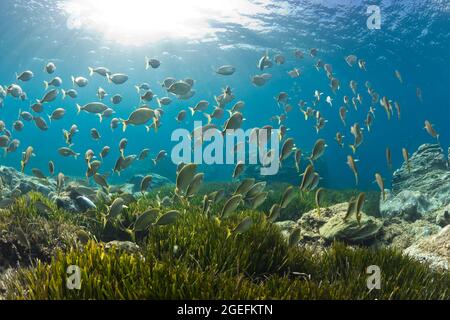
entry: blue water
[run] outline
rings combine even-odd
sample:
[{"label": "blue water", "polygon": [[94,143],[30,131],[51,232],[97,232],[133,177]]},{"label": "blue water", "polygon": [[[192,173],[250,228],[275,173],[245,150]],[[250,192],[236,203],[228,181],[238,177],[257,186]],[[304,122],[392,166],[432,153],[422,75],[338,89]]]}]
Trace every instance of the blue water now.
[{"label": "blue water", "polygon": [[[327,0],[305,1],[269,1],[253,2],[265,9],[265,13],[252,16],[261,28],[242,25],[238,21],[220,21],[211,16],[207,22],[215,30],[214,36],[207,39],[176,38],[132,45],[104,37],[100,33],[88,28],[68,29],[67,14],[57,6],[58,1],[21,1],[2,0],[0,4],[0,85],[15,83],[15,73],[30,69],[36,77],[28,83],[20,83],[29,98],[24,102],[7,97],[0,115],[10,129],[20,110],[28,110],[31,103],[41,98],[44,92],[43,81],[60,75],[64,82],[62,88],[71,89],[71,75],[87,77],[90,82],[87,88],[77,88],[79,96],[76,100],[59,98],[44,109],[47,114],[59,106],[68,109],[65,118],[51,123],[48,132],[42,132],[32,123],[26,123],[23,132],[13,132],[13,137],[22,141],[18,151],[0,159],[0,164],[20,168],[21,151],[31,144],[36,154],[26,169],[39,168],[46,172],[48,160],[54,160],[57,171],[70,176],[83,176],[86,168],[83,158],[84,152],[89,148],[98,153],[104,145],[112,146],[112,151],[101,168],[102,172],[111,171],[118,154],[117,145],[124,136],[129,140],[127,154],[138,154],[144,148],[150,148],[152,158],[162,149],[170,151],[174,144],[170,139],[171,132],[179,126],[174,120],[178,112],[206,98],[211,104],[210,113],[216,96],[227,85],[231,85],[237,100],[246,101],[244,128],[273,124],[269,119],[280,112],[274,98],[281,90],[289,93],[294,110],[289,113],[285,125],[290,128],[288,134],[305,153],[309,153],[315,141],[320,137],[326,139],[328,146],[321,165],[322,186],[337,188],[354,188],[354,177],[346,163],[353,138],[349,132],[351,123],[359,122],[362,127],[370,104],[364,82],[368,79],[379,94],[399,102],[402,108],[401,120],[396,120],[396,113],[389,122],[382,107],[378,104],[371,134],[364,130],[364,142],[356,153],[362,189],[375,188],[374,173],[379,171],[389,183],[391,174],[385,161],[385,147],[390,146],[393,156],[393,167],[398,168],[402,163],[401,148],[406,147],[411,154],[420,144],[436,142],[423,128],[425,120],[429,120],[439,133],[442,146],[447,151],[450,139],[449,119],[450,55],[450,5],[448,1],[331,1]],[[107,118],[100,125],[98,117],[83,112],[77,117],[75,103],[83,104],[97,100],[96,93],[100,85],[111,96],[119,92],[125,99],[119,106],[112,106],[116,111],[115,117],[125,118],[140,103],[134,85],[147,81],[159,97],[168,96],[158,83],[169,76],[179,79],[194,78],[196,94],[190,101],[179,101],[172,96],[174,102],[166,108],[160,131],[147,133],[144,127],[131,127],[124,133],[119,129],[112,133]],[[265,69],[274,76],[265,86],[257,88],[250,83],[250,76],[260,73],[255,64],[267,49],[272,56],[279,52],[287,58],[286,64]],[[315,89],[325,93],[318,109],[329,122],[317,136],[314,119],[306,123],[296,104],[301,99],[311,103]],[[354,79],[365,102],[356,113],[350,105],[345,129],[337,114],[344,95],[352,96],[348,83]],[[318,58],[332,65],[334,73],[341,83],[341,89],[335,97],[332,93],[324,71],[319,72],[313,67],[315,60],[307,54],[312,47],[319,48]],[[104,66],[114,71],[130,75],[130,81],[120,86],[110,84],[100,76],[88,77],[88,66]],[[74,137],[74,149],[82,155],[78,160],[58,156],[57,149],[66,145],[61,132],[76,123],[81,131]],[[149,159],[139,168],[144,172],[149,170],[174,179],[175,167],[169,157],[154,167]],[[383,22],[380,30],[368,30],[366,8],[372,4],[380,5]],[[231,181],[232,166],[204,168],[207,180]],[[352,53],[366,61],[367,71],[348,67],[343,58]],[[228,78],[213,73],[212,67],[231,63],[238,71]],[[162,65],[158,70],[144,70],[144,56],[160,58]],[[334,140],[336,130],[344,133],[346,146],[341,150]],[[42,71],[48,60],[56,63],[57,71],[53,76]],[[290,79],[286,72],[295,67],[302,69],[302,77]],[[98,142],[92,141],[89,130],[97,127],[103,138]],[[302,49],[305,59],[297,60],[293,54],[294,48]],[[194,119],[189,116],[183,127],[192,132]],[[402,86],[393,74],[396,69],[400,71],[405,82]],[[335,100],[331,109],[324,101],[328,94]],[[416,97],[416,87],[422,90],[423,104]],[[198,114],[195,119],[205,121],[204,115]],[[225,119],[214,123],[222,126]],[[149,19],[158,12],[149,12]],[[156,107],[154,100],[149,106]]]}]

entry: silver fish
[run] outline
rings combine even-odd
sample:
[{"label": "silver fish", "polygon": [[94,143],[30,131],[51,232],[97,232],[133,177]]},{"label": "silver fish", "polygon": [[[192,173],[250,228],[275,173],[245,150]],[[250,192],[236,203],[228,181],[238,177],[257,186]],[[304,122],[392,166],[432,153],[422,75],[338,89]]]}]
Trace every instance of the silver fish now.
[{"label": "silver fish", "polygon": [[176,182],[176,186],[175,193],[180,196],[182,196],[186,195],[187,188],[188,188],[192,181],[196,173],[197,168],[197,164],[191,163],[183,166],[183,168],[177,173]]},{"label": "silver fish", "polygon": [[242,195],[238,194],[237,194],[228,199],[223,208],[221,212],[221,216],[222,218],[226,218],[230,216],[239,206],[242,202],[243,198]]},{"label": "silver fish", "polygon": [[140,186],[140,190],[143,195],[148,188],[149,188],[153,178],[151,175],[146,175],[142,180]]},{"label": "silver fish", "polygon": [[231,75],[235,73],[236,69],[234,66],[229,65],[226,65],[219,67],[214,71],[218,74],[227,76]]},{"label": "silver fish", "polygon": [[108,213],[108,218],[111,219],[115,218],[120,215],[123,209],[126,208],[127,208],[124,203],[125,203],[123,199],[119,197],[120,198],[115,199],[109,208]]},{"label": "silver fish", "polygon": [[28,70],[16,75],[16,79],[21,81],[26,82],[30,80],[34,77],[34,73],[32,71]]},{"label": "silver fish", "polygon": [[46,103],[53,102],[56,98],[58,96],[59,92],[57,89],[52,89],[45,93],[42,99],[37,101],[37,102],[41,104]]}]

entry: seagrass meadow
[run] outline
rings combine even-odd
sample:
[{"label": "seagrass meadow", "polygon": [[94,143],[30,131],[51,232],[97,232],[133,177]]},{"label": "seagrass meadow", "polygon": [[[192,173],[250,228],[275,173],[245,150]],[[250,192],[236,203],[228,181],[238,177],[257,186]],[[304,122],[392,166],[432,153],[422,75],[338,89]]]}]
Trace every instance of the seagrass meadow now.
[{"label": "seagrass meadow", "polygon": [[[257,304],[289,305],[283,301],[319,300],[450,300],[450,104],[449,0],[168,0],[0,0],[0,279],[0,299],[5,305],[14,300],[169,300],[174,305],[199,300],[226,305],[227,300],[257,300]],[[349,308],[345,314],[360,315]]]},{"label": "seagrass meadow", "polygon": [[[150,208],[159,208],[156,199],[149,196],[138,199],[112,221],[103,224],[105,206],[99,206],[96,211],[77,216],[60,210],[38,193],[18,199],[10,209],[1,211],[0,225],[4,231],[2,235],[2,254],[10,252],[10,263],[15,257],[21,268],[12,269],[2,277],[2,297],[8,299],[381,299],[449,299],[450,273],[435,270],[402,254],[394,249],[356,246],[335,242],[321,248],[297,245],[292,238],[283,236],[281,228],[269,220],[264,212],[255,210],[243,210],[226,219],[220,218],[220,210],[214,208],[208,215],[202,214],[202,207],[196,204],[186,205],[181,203],[171,208],[161,208],[161,213],[148,220],[150,226],[142,231],[136,224],[143,212]],[[371,265],[378,265],[382,271],[381,289],[368,290],[366,268]],[[79,290],[70,290],[67,286],[67,270],[73,264],[81,269],[81,285]],[[314,208],[312,197],[299,195],[290,204],[290,208]],[[233,232],[242,220],[248,217],[254,222],[250,228],[244,233]],[[176,218],[158,223],[160,215],[175,208],[181,213]],[[37,204],[44,203],[52,210],[43,212]],[[339,197],[338,193],[331,198]]]}]

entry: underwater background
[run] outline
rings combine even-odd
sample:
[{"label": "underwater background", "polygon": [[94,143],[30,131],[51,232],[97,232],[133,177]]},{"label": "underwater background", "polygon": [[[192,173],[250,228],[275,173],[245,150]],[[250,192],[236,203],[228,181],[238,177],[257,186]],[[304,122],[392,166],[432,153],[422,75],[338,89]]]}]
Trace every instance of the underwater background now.
[{"label": "underwater background", "polygon": [[[0,147],[0,207],[0,300],[7,299],[171,299],[303,300],[308,299],[450,299],[450,136],[449,121],[450,1],[356,1],[192,0],[188,1],[120,0],[1,0],[0,5]],[[171,141],[172,134],[182,127],[195,145],[199,143],[189,135],[201,120],[203,129],[207,128],[207,117],[215,114],[212,124],[220,129],[280,128],[280,171],[272,176],[259,176],[260,165],[173,163],[170,155],[180,141]],[[58,76],[62,79],[56,99],[39,106],[38,102],[49,91],[44,84]],[[71,140],[62,132],[75,126],[79,128]],[[76,89],[78,97],[62,97],[69,89]],[[102,74],[89,71],[100,66],[111,70]],[[110,99],[119,93],[124,101],[114,105]],[[117,84],[117,74],[126,75],[126,83]],[[122,122],[112,131],[113,117]],[[135,89],[148,82],[149,91]],[[111,147],[108,156],[103,153],[105,145]],[[99,87],[108,94],[102,101]],[[181,99],[186,92],[194,97]],[[163,149],[169,154],[159,159]],[[96,139],[93,128],[102,136]],[[338,132],[344,136],[340,145]],[[184,110],[186,119],[179,121]],[[200,112],[189,112],[195,106]]]},{"label": "underwater background", "polygon": [[[59,75],[63,80],[62,89],[72,89],[71,76],[85,76],[89,81],[87,88],[78,88],[79,98],[62,100],[61,95],[43,111],[49,113],[56,108],[65,108],[67,113],[64,119],[52,122],[48,131],[42,133],[33,123],[26,123],[22,132],[13,131],[13,137],[21,141],[18,151],[0,159],[2,165],[20,168],[21,152],[33,145],[35,155],[27,169],[39,168],[45,172],[49,160],[53,160],[58,171],[68,176],[84,176],[85,168],[83,157],[85,150],[92,148],[97,155],[103,146],[108,145],[115,149],[121,138],[128,138],[127,154],[138,154],[144,148],[149,148],[152,159],[162,148],[170,152],[174,144],[170,139],[171,132],[180,126],[193,131],[193,120],[207,120],[200,112],[193,119],[189,114],[184,124],[178,124],[174,119],[179,111],[193,106],[203,98],[210,102],[210,112],[216,96],[228,85],[233,89],[236,99],[246,101],[244,129],[271,124],[269,119],[280,112],[274,97],[281,91],[288,91],[293,109],[284,123],[290,130],[287,135],[294,138],[297,145],[307,156],[319,136],[329,144],[320,163],[321,186],[337,189],[355,188],[354,178],[346,162],[352,139],[349,128],[355,121],[362,125],[371,102],[363,83],[368,80],[380,94],[399,102],[402,109],[400,121],[395,114],[389,122],[381,106],[376,104],[376,115],[371,132],[364,131],[364,142],[356,153],[360,178],[359,189],[375,189],[374,172],[381,172],[389,189],[391,172],[386,164],[385,150],[388,145],[392,151],[393,169],[399,168],[403,161],[401,151],[403,147],[413,152],[423,143],[436,141],[423,129],[425,120],[429,120],[437,131],[443,149],[447,150],[450,139],[449,118],[450,5],[449,1],[332,1],[328,0],[300,1],[233,1],[208,8],[203,18],[181,20],[193,24],[190,29],[177,22],[183,14],[173,3],[175,13],[171,22],[170,8],[166,4],[163,12],[158,12],[158,6],[147,5],[138,26],[155,20],[163,25],[154,32],[133,37],[110,28],[97,28],[103,23],[81,8],[86,1],[49,1],[2,0],[0,4],[0,84],[6,86],[17,81],[15,74],[27,70],[34,70],[34,80],[20,84],[29,97],[25,102],[7,97],[0,112],[0,117],[11,131],[10,124],[18,118],[19,110],[28,111],[31,104],[44,94],[43,82]],[[100,85],[109,94],[106,104],[110,106],[109,97],[120,93],[125,100],[115,108],[115,117],[125,118],[141,103],[134,86],[147,81],[158,98],[168,95],[159,84],[167,76],[181,79],[189,77],[195,80],[195,96],[187,101],[174,100],[165,110],[161,129],[147,133],[144,127],[130,127],[124,134],[120,128],[112,132],[107,118],[100,124],[98,118],[83,112],[77,116],[76,103],[83,104],[97,100],[96,93]],[[299,100],[312,101],[315,89],[334,98],[333,108],[321,101],[320,111],[328,121],[324,129],[317,135],[313,120],[306,122],[297,104]],[[255,65],[267,49],[271,57],[278,53],[286,56],[286,64],[264,70],[272,74],[272,79],[262,87],[255,87],[249,79],[259,72]],[[347,116],[347,128],[342,127],[338,112],[344,95],[352,96],[348,82],[356,80],[365,100],[359,112],[350,111]],[[318,48],[318,57],[333,66],[333,73],[340,79],[341,87],[336,96],[332,94],[328,79],[313,66],[317,59],[309,55],[309,48]],[[74,139],[73,149],[82,155],[77,159],[60,157],[57,148],[65,146],[62,129],[68,130],[72,124],[77,124],[80,131]],[[96,75],[89,77],[88,67],[104,66],[115,72],[126,73],[130,78],[126,84],[117,86]],[[155,168],[149,159],[136,169],[144,174],[149,170],[175,180],[175,166],[168,156]],[[230,181],[234,166],[201,166],[206,181]],[[369,30],[366,24],[368,5],[379,5],[381,10],[381,30]],[[367,71],[349,67],[343,59],[351,53],[365,60]],[[219,76],[212,69],[229,64],[237,67],[233,76]],[[162,67],[145,71],[144,56],[159,58]],[[113,167],[119,151],[112,151],[102,167],[103,172]],[[50,76],[42,70],[49,60],[57,65],[56,73]],[[345,147],[341,149],[333,139],[337,130],[343,132]],[[102,136],[99,142],[93,141],[89,134],[90,128],[97,128]],[[299,78],[291,79],[286,72],[298,67],[302,73]],[[298,48],[305,54],[303,59],[296,59],[293,51]],[[300,183],[300,178],[293,168],[291,183]],[[394,73],[395,69],[401,72],[404,83],[400,84]],[[417,87],[422,89],[423,103],[416,96]],[[138,6],[140,1],[131,1],[129,6]],[[119,179],[128,179],[130,175],[125,172]],[[192,7],[205,2],[192,1]],[[100,1],[98,7],[109,5]],[[155,107],[153,100],[149,105]]]}]

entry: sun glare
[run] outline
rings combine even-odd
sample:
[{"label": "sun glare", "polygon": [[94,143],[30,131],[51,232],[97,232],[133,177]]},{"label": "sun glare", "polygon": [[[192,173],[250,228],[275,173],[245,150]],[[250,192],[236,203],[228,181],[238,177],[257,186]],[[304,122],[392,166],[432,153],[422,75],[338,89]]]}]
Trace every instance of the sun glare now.
[{"label": "sun glare", "polygon": [[140,45],[168,38],[183,38],[198,39],[214,35],[216,31],[211,25],[212,21],[228,22],[237,23],[244,26],[253,27],[257,26],[257,19],[249,16],[256,14],[266,13],[263,6],[253,4],[248,0],[230,0],[226,1],[208,0],[97,0],[64,0],[61,4],[62,8],[68,16],[67,26],[72,29],[89,29],[100,33],[107,39],[125,44]]}]

